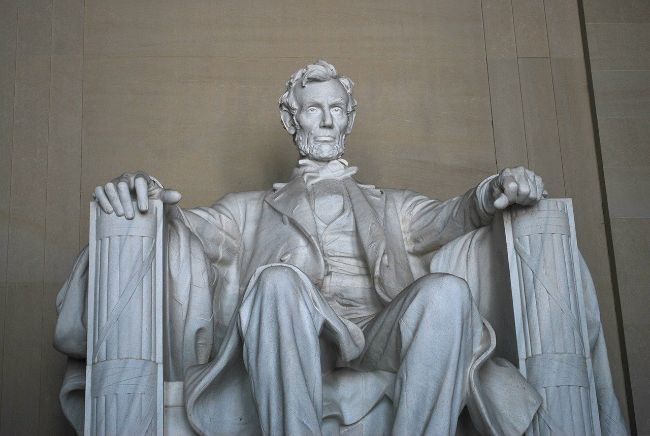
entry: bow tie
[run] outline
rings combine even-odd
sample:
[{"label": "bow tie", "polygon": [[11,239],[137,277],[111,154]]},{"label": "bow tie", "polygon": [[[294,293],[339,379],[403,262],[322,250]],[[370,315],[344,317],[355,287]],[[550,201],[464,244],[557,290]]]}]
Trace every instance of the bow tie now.
[{"label": "bow tie", "polygon": [[[294,169],[292,177],[302,177],[307,187],[322,180],[342,180],[357,173],[359,167],[350,166],[346,160],[342,159],[333,160],[326,163],[318,162],[308,159],[302,159],[298,161],[299,166]],[[274,183],[273,187],[275,190],[282,189],[288,183]],[[367,189],[375,189],[374,185],[359,184],[360,187]]]},{"label": "bow tie", "polygon": [[345,178],[350,177],[358,171],[358,167],[350,166],[346,160],[342,159],[333,160],[326,163],[313,161],[309,159],[301,159],[298,166],[295,171],[297,175],[302,176],[307,186],[309,186],[323,180],[341,180]]}]

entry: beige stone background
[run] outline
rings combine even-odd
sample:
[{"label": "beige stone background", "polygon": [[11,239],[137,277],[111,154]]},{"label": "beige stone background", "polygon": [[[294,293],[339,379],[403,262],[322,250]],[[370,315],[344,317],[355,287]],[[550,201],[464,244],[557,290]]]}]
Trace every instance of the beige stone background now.
[{"label": "beige stone background", "polygon": [[[67,276],[77,251],[87,242],[88,203],[93,188],[128,170],[143,169],[184,194],[182,206],[208,205],[226,192],[264,189],[288,177],[296,154],[278,119],[277,100],[290,73],[317,58],[327,59],[357,82],[358,115],[346,158],[361,166],[360,180],[384,186],[409,187],[440,199],[459,194],[505,166],[525,164],[543,176],[553,197],[573,197],[580,243],[597,285],[616,389],[626,413],[633,399],[639,433],[650,433],[646,363],[647,305],[650,220],[648,130],[648,3],[643,0],[623,0],[640,9],[647,21],[639,22],[639,11],[619,10],[620,0],[585,0],[583,17],[578,0],[378,0],[311,2],[298,1],[128,0],[0,0],[0,434],[64,434],[72,432],[61,415],[57,396],[66,360],[52,348],[56,293]],[[590,72],[585,62],[584,23],[586,17],[596,94],[590,94]],[[595,95],[598,118],[594,123],[590,98]]]},{"label": "beige stone background", "polygon": [[639,434],[650,435],[650,269],[650,147],[650,0],[585,0],[584,9],[596,113],[602,159],[602,168],[607,196],[607,211],[611,229],[611,257],[615,264],[617,293],[620,297],[621,325],[625,335],[627,365],[629,369],[630,388],[635,408],[636,428]]}]

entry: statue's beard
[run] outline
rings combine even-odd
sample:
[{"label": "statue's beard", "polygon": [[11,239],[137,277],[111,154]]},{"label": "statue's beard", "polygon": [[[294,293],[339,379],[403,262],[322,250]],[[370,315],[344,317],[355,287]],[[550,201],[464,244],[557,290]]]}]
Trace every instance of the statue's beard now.
[{"label": "statue's beard", "polygon": [[301,155],[313,160],[322,161],[328,161],[337,159],[342,156],[345,150],[345,135],[336,135],[334,141],[330,142],[316,142],[312,136],[303,130],[299,129],[294,136],[294,141]]}]

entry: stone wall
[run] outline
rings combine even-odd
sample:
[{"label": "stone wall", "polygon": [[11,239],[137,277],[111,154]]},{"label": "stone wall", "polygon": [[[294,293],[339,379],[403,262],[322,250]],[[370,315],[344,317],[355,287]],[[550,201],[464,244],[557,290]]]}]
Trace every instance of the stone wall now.
[{"label": "stone wall", "polygon": [[637,434],[650,436],[650,376],[647,368],[650,357],[650,320],[647,313],[650,302],[650,199],[650,78],[650,2],[639,0],[584,0],[584,10],[599,135],[602,154],[602,164],[611,229],[611,237],[626,347]]}]

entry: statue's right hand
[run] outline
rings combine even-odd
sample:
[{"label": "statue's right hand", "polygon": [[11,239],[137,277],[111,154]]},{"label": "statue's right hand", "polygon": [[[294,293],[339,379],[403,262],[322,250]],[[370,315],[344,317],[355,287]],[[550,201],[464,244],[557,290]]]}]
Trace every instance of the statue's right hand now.
[{"label": "statue's right hand", "polygon": [[119,216],[124,216],[128,219],[134,218],[134,210],[132,202],[133,197],[137,200],[138,209],[143,213],[148,211],[148,199],[159,199],[166,204],[174,204],[181,200],[181,195],[178,191],[165,189],[154,179],[145,173],[141,172],[135,173],[126,173],[114,179],[102,186],[96,186],[93,196],[99,204],[103,211],[110,214],[114,212]]}]

